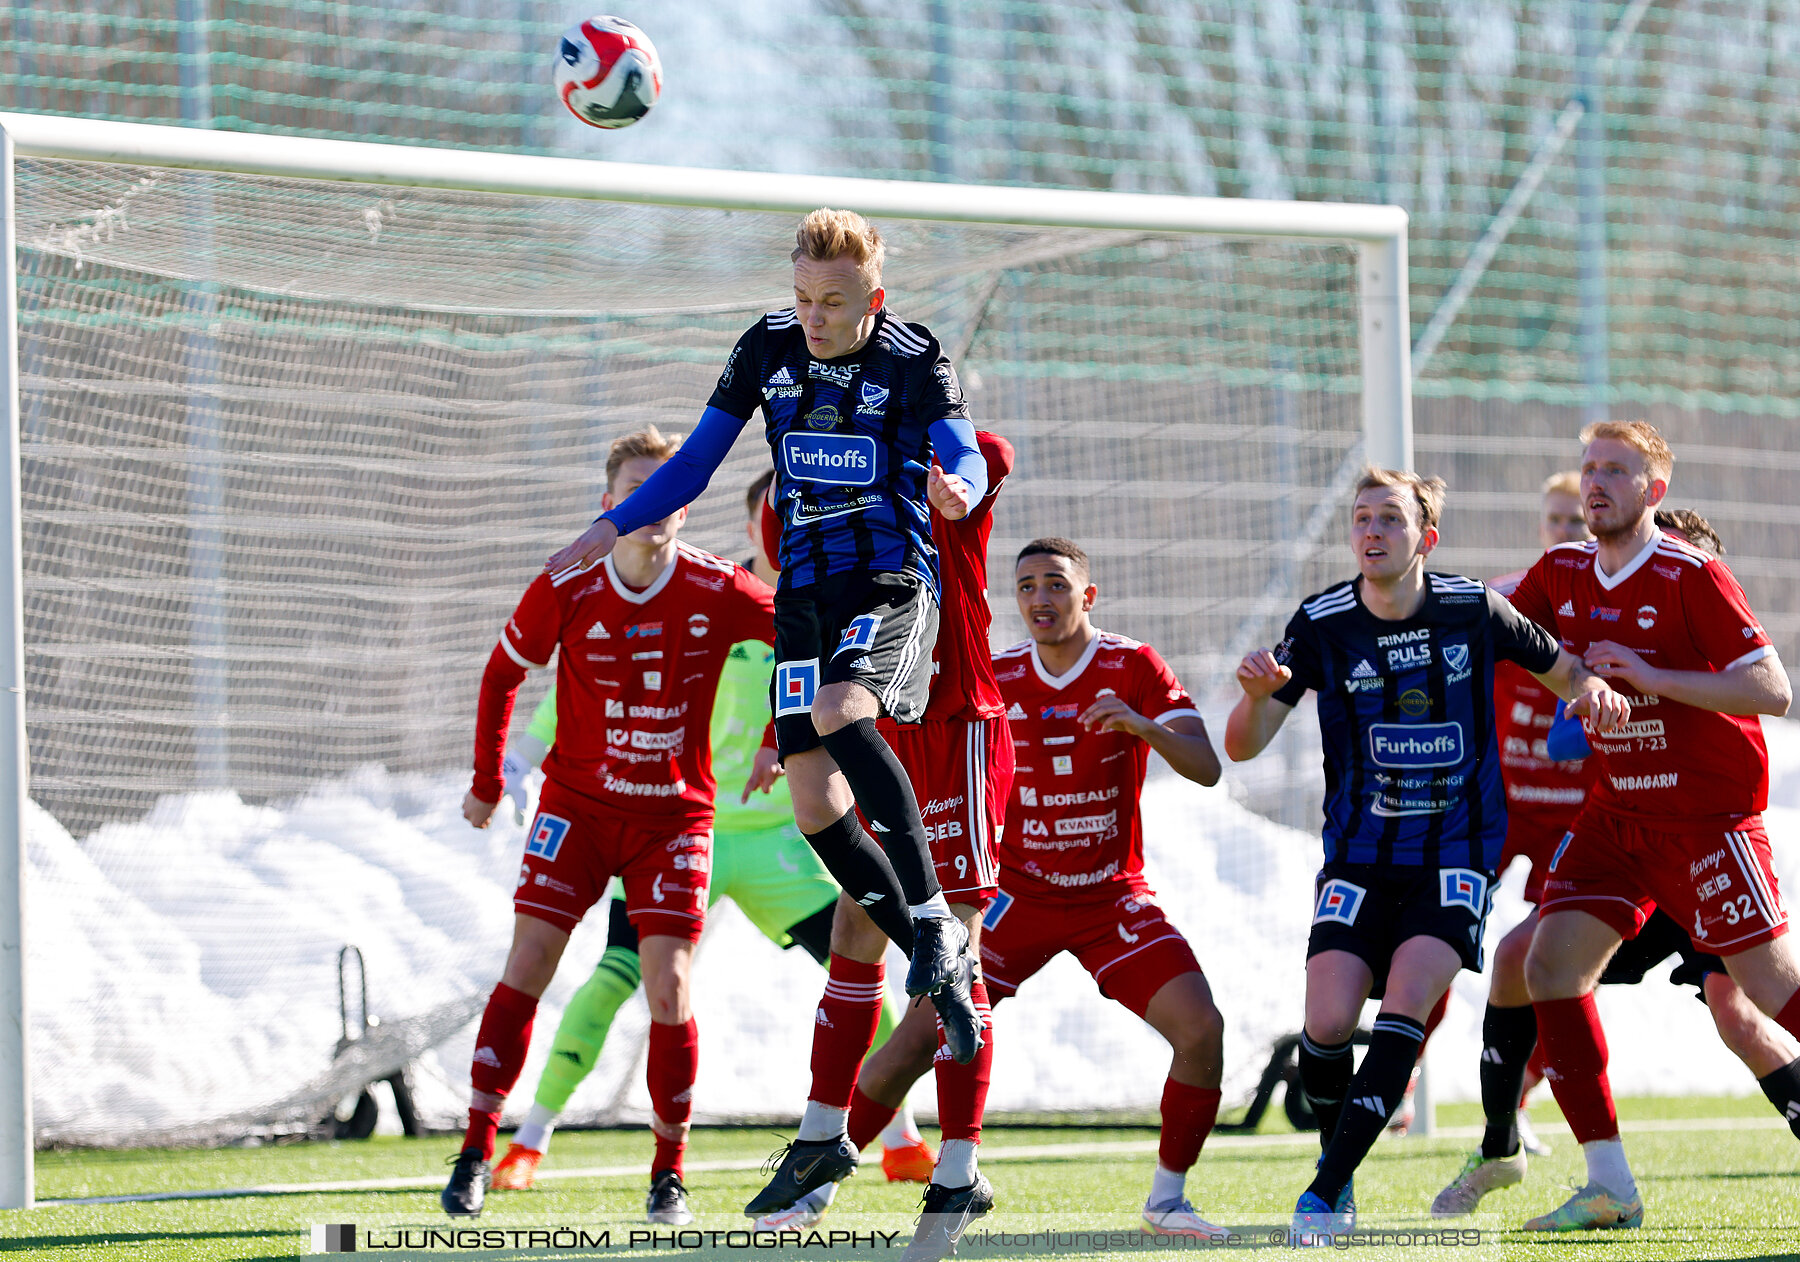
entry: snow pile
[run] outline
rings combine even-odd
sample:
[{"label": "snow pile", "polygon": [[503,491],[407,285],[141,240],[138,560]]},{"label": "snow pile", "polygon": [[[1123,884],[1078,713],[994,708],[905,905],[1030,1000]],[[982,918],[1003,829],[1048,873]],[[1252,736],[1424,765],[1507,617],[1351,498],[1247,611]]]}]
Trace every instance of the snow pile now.
[{"label": "snow pile", "polygon": [[[505,956],[523,830],[505,822],[476,833],[459,818],[463,776],[403,780],[374,769],[321,787],[287,806],[248,806],[226,793],[167,799],[141,821],[107,826],[78,842],[35,805],[29,817],[28,946],[35,1105],[40,1136],[105,1142],[239,1112],[277,1099],[326,1068],[339,1033],[336,957],[344,943],[359,945],[367,961],[372,1011],[392,1020],[492,986]],[[1246,1099],[1276,1036],[1298,1029],[1317,837],[1272,823],[1231,798],[1165,775],[1145,791],[1150,877],[1171,920],[1190,937],[1228,1023],[1226,1099]],[[732,907],[714,915],[695,980],[703,1059],[695,1100],[703,1117],[796,1113],[806,1092],[812,1017],[822,975],[804,953],[777,951]],[[1154,1032],[1098,993],[1076,962],[1063,955],[1001,1008],[991,1106],[994,1110],[1152,1108],[1159,1096],[1168,1052]],[[1692,992],[1653,981],[1602,991],[1618,1093],[1751,1092],[1754,1082],[1722,1046]],[[647,1108],[640,1063],[645,1014],[639,999],[622,1013],[606,1057],[570,1105],[576,1117],[639,1115]],[[1485,979],[1463,974],[1431,1057],[1439,1099],[1474,1099]],[[1768,822],[1782,875],[1800,880],[1800,723],[1767,723],[1775,786]],[[604,922],[594,917],[577,932],[543,1007],[515,1110],[526,1106],[562,1006],[603,949]],[[472,1028],[443,1044],[419,1064],[418,1096],[430,1119],[452,1125],[464,1106]],[[1489,943],[1523,914],[1518,873],[1500,891]],[[930,1109],[929,1083],[914,1098]]]}]

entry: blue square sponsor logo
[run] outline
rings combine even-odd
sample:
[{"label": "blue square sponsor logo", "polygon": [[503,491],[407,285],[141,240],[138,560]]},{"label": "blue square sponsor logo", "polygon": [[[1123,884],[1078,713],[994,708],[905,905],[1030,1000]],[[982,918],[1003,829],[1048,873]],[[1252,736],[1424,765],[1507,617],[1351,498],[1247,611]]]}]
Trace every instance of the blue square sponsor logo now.
[{"label": "blue square sponsor logo", "polygon": [[1014,900],[1014,896],[1004,891],[997,891],[992,901],[983,915],[982,922],[984,929],[989,930],[995,929]]},{"label": "blue square sponsor logo", "polygon": [[1366,892],[1364,888],[1337,877],[1326,882],[1320,890],[1313,923],[1336,921],[1348,925],[1354,924]]},{"label": "blue square sponsor logo", "polygon": [[1431,724],[1373,724],[1368,728],[1369,757],[1378,766],[1403,769],[1426,769],[1458,766],[1465,761],[1465,744],[1461,725],[1454,722]]},{"label": "blue square sponsor logo", "polygon": [[776,718],[809,713],[817,687],[818,659],[809,659],[804,661],[784,662],[777,665],[775,676],[775,688]]},{"label": "blue square sponsor logo", "polygon": [[570,820],[547,814],[539,814],[525,846],[525,853],[551,861],[555,860],[570,827]]},{"label": "blue square sponsor logo", "polygon": [[857,617],[850,622],[843,633],[833,654],[833,658],[848,651],[868,651],[873,647],[882,619],[880,615],[872,614],[865,614]]},{"label": "blue square sponsor logo", "polygon": [[789,478],[821,484],[849,486],[870,486],[876,481],[878,474],[877,447],[875,437],[867,435],[799,432],[795,431],[782,435],[781,454],[784,470]]},{"label": "blue square sponsor logo", "polygon": [[1440,873],[1441,889],[1441,905],[1445,907],[1464,906],[1478,918],[1485,915],[1488,886],[1488,878],[1483,874],[1469,869],[1441,869]]},{"label": "blue square sponsor logo", "polygon": [[1575,835],[1571,832],[1566,832],[1558,844],[1547,867],[1547,871],[1551,873],[1555,872],[1560,861],[1572,843]]}]

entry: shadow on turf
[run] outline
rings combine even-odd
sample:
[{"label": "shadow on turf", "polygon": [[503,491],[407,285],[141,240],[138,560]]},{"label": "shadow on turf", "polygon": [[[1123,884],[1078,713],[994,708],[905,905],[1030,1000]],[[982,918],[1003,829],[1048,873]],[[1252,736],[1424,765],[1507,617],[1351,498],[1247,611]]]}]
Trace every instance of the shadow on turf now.
[{"label": "shadow on turf", "polygon": [[165,1244],[172,1241],[191,1240],[245,1238],[291,1237],[296,1233],[288,1228],[200,1231],[187,1232],[165,1231],[138,1233],[100,1233],[0,1238],[0,1252],[15,1252],[71,1246],[100,1246],[126,1244]]}]

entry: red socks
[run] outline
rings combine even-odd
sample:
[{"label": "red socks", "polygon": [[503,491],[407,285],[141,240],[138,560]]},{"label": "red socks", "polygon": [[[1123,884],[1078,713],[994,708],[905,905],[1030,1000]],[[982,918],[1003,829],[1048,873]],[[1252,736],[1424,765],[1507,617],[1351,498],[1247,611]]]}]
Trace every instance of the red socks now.
[{"label": "red socks", "polygon": [[813,1078],[809,1099],[831,1108],[846,1109],[850,1106],[859,1069],[874,1043],[883,1003],[885,967],[882,963],[867,964],[834,954],[830,956],[825,990],[817,1010],[811,1062]]},{"label": "red socks", "polygon": [[875,1140],[898,1112],[897,1108],[884,1105],[865,1094],[859,1086],[854,1091],[848,1114],[847,1127],[849,1139],[859,1150],[866,1147]]},{"label": "red socks", "polygon": [[1546,1061],[1546,1075],[1556,1099],[1578,1142],[1617,1138],[1620,1133],[1606,1069],[1609,1052],[1593,996],[1589,994],[1578,998],[1535,1002],[1540,1046]]},{"label": "red socks", "polygon": [[682,1138],[666,1138],[662,1133],[656,1133],[652,1172],[654,1176],[671,1170],[682,1175],[686,1127],[692,1112],[692,1089],[697,1076],[698,1046],[696,1022],[691,1018],[683,1025],[669,1025],[652,1022],[649,1027],[647,1058],[647,1084],[655,1116],[666,1127],[676,1130]]},{"label": "red socks", "polygon": [[463,1149],[477,1148],[485,1159],[491,1159],[495,1146],[495,1139],[506,1096],[516,1082],[525,1061],[538,999],[500,982],[491,993],[479,1027],[471,1069],[471,1105]]},{"label": "red socks", "polygon": [[979,1143],[990,1079],[993,1054],[993,1031],[989,998],[983,981],[977,977],[970,993],[984,1030],[983,1045],[969,1064],[956,1064],[945,1044],[940,1021],[938,1047],[933,1064],[937,1087],[941,1134],[944,1141],[963,1140]]},{"label": "red socks", "polygon": [[1161,1104],[1161,1129],[1158,1163],[1163,1169],[1176,1173],[1185,1172],[1194,1165],[1205,1141],[1215,1124],[1221,1100],[1221,1091],[1184,1084],[1170,1078],[1165,1081]]}]

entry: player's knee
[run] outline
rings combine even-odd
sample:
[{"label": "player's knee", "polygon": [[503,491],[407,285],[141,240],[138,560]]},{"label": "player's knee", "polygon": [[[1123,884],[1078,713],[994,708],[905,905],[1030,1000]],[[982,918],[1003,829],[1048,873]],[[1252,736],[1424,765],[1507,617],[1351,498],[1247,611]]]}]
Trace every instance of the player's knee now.
[{"label": "player's knee", "polygon": [[658,961],[655,967],[645,967],[644,990],[651,1020],[659,1024],[683,1024],[691,1015],[688,972],[683,957],[676,955],[672,960]]},{"label": "player's knee", "polygon": [[1217,1058],[1222,1052],[1224,1019],[1216,1006],[1209,1000],[1195,1005],[1185,1012],[1170,1041],[1179,1056],[1200,1058]]},{"label": "player's knee", "polygon": [[844,682],[825,685],[817,690],[811,709],[811,715],[815,729],[822,736],[834,733],[862,719],[878,717],[878,705],[875,696],[860,685]]},{"label": "player's knee", "polygon": [[1494,971],[1496,976],[1503,975],[1513,978],[1522,978],[1531,946],[1532,939],[1530,934],[1509,934],[1500,941],[1494,952]]},{"label": "player's knee", "polygon": [[1527,992],[1533,1001],[1540,1001],[1575,997],[1571,987],[1574,981],[1575,971],[1566,960],[1534,940],[1527,952],[1523,967]]}]

